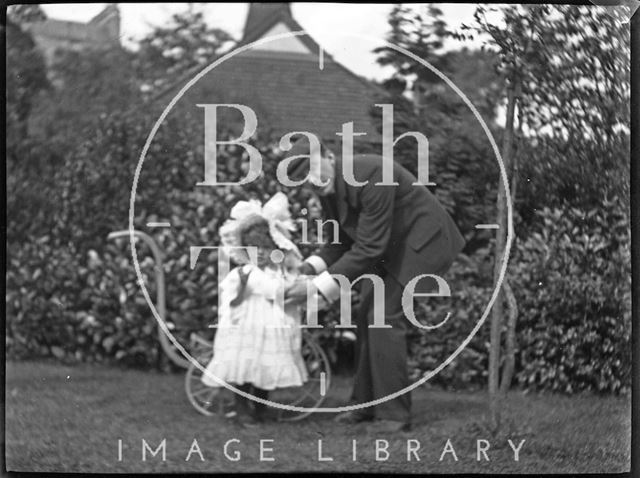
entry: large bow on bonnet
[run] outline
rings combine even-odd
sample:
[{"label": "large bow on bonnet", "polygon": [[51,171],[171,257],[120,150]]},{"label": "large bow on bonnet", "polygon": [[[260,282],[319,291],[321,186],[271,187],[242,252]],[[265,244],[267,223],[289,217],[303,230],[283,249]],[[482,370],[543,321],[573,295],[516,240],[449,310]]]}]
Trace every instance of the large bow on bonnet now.
[{"label": "large bow on bonnet", "polygon": [[302,256],[295,244],[290,240],[291,232],[295,230],[295,225],[290,215],[288,198],[284,193],[278,192],[263,205],[258,200],[240,201],[234,205],[230,212],[230,218],[219,230],[222,246],[241,246],[239,231],[244,222],[257,215],[267,220],[271,237],[277,246],[284,251],[292,252],[297,256]]}]

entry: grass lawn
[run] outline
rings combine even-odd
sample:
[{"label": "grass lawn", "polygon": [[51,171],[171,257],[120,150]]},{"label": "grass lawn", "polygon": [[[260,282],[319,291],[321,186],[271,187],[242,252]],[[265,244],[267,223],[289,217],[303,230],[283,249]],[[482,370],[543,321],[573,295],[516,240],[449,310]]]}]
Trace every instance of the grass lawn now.
[{"label": "grass lawn", "polygon": [[[221,418],[200,416],[190,405],[184,392],[182,374],[171,375],[95,366],[68,367],[50,363],[8,362],[6,368],[6,467],[11,471],[84,472],[251,472],[298,471],[333,472],[476,473],[623,472],[630,470],[630,397],[566,396],[510,392],[503,406],[504,430],[494,437],[483,427],[486,397],[484,392],[454,392],[424,386],[413,393],[414,428],[411,432],[377,436],[371,435],[363,425],[345,427],[332,422],[330,413],[316,414],[300,422],[269,423],[254,429],[241,428]],[[349,379],[334,381],[329,401],[336,405],[348,395]],[[154,449],[166,438],[166,462],[159,455],[142,460],[142,438]],[[490,445],[487,455],[490,461],[476,461],[478,439],[486,439]],[[387,440],[387,461],[376,461],[376,440]],[[224,443],[233,439],[240,440],[229,443],[228,454],[241,453],[238,462],[224,458]],[[260,439],[273,439],[265,444],[265,458],[274,457],[275,461],[260,461]],[[196,452],[185,461],[194,438],[198,442],[204,462]],[[507,439],[517,445],[524,439],[517,462]],[[334,461],[318,461],[318,440],[323,443],[323,457]],[[458,461],[449,450],[440,462],[448,438]],[[418,443],[420,448],[407,459],[407,443],[415,450]],[[357,440],[356,462],[352,460],[353,440]],[[122,441],[122,461],[118,461],[118,439]],[[378,458],[386,458],[381,450]]]}]

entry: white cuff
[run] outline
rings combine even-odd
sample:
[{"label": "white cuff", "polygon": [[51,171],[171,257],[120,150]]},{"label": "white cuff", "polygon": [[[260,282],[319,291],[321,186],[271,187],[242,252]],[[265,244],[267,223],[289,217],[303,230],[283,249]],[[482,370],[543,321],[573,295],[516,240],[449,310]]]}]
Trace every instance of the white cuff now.
[{"label": "white cuff", "polygon": [[338,283],[327,271],[323,271],[323,272],[312,280],[312,282],[328,302],[332,303],[336,301],[340,298],[340,287]]},{"label": "white cuff", "polygon": [[316,255],[311,255],[303,261],[307,263],[313,267],[317,274],[321,274],[322,272],[326,271],[328,267],[325,261],[321,257]]}]

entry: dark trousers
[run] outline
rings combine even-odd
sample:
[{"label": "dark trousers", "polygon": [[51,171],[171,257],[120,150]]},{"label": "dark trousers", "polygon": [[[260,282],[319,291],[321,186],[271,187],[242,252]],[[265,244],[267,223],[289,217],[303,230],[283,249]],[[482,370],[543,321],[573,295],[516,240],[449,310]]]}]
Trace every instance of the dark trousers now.
[{"label": "dark trousers", "polygon": [[[403,312],[402,301],[403,286],[378,267],[373,273],[382,277],[384,282],[384,311],[385,325],[391,325],[391,328],[372,328],[367,326],[374,324],[374,290],[371,280],[364,278],[360,280],[361,307],[355,319],[357,327],[356,355],[357,359],[352,401],[357,404],[367,402],[387,396],[409,385],[407,357],[407,329],[410,325]],[[411,398],[408,392],[398,397],[362,411],[379,419],[387,419],[401,421],[406,423],[410,422]]]}]

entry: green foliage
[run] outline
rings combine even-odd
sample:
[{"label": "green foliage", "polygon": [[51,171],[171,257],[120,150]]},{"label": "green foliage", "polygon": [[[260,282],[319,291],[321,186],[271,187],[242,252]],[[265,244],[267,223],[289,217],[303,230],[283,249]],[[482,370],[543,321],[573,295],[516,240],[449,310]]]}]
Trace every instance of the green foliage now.
[{"label": "green foliage", "polygon": [[133,55],[117,46],[104,45],[99,51],[91,50],[57,50],[50,68],[50,75],[55,86],[45,94],[38,95],[37,104],[30,120],[31,134],[46,142],[50,148],[60,155],[67,155],[71,153],[70,146],[77,147],[95,132],[99,121],[104,120],[107,115],[113,115],[131,110],[144,108],[141,98],[139,82],[133,72]]},{"label": "green foliage", "polygon": [[[156,361],[158,352],[155,325],[149,317],[148,308],[138,288],[130,262],[124,250],[113,247],[99,256],[94,250],[82,256],[72,247],[52,247],[52,237],[44,236],[32,243],[11,246],[7,275],[7,352],[10,357],[21,358],[53,357],[67,362],[80,361],[100,362],[112,357],[125,364],[144,365],[147,360]],[[148,261],[143,261],[141,266],[148,274],[150,270]]]},{"label": "green foliage", "polygon": [[629,159],[630,43],[628,28],[603,7],[592,5],[511,5],[504,8],[488,7],[480,5],[475,12],[476,27],[464,27],[464,31],[473,31],[489,37],[485,43],[486,49],[498,52],[495,69],[512,84],[518,83],[521,87],[518,110],[521,139],[518,151],[521,169],[518,182],[524,186],[522,192],[523,216],[528,220],[534,207],[598,207],[604,191],[606,198],[626,198],[629,194]]},{"label": "green foliage", "polygon": [[[155,322],[137,284],[126,240],[109,244],[107,232],[127,228],[130,194],[136,163],[156,116],[138,96],[143,83],[158,91],[156,80],[210,60],[226,40],[224,34],[208,31],[198,13],[193,24],[180,20],[170,29],[154,31],[138,53],[115,51],[70,53],[59,56],[54,70],[61,84],[32,109],[29,98],[45,88],[35,55],[33,65],[22,62],[34,48],[27,35],[8,43],[8,110],[10,126],[22,125],[8,136],[7,186],[7,353],[10,358],[54,357],[67,361],[109,361],[149,367],[160,361]],[[555,49],[535,52],[537,62],[547,58],[537,86],[526,85],[527,115],[523,119],[536,134],[521,138],[516,227],[519,235],[509,268],[509,279],[518,299],[520,309],[516,379],[522,385],[571,392],[587,389],[619,393],[629,387],[630,312],[628,215],[622,199],[628,186],[624,57],[613,47],[621,40],[606,17],[601,25],[611,38],[600,51],[589,34],[580,40],[591,56],[562,47],[574,35],[584,35],[599,17],[576,18],[570,9],[559,8],[567,24],[534,23],[538,36]],[[217,273],[214,254],[202,254],[194,270],[189,267],[189,247],[218,245],[217,231],[236,200],[254,198],[264,201],[281,189],[289,196],[294,217],[312,222],[318,215],[318,203],[307,192],[285,189],[274,179],[279,153],[271,143],[258,137],[253,143],[263,154],[264,174],[248,186],[195,187],[203,173],[202,119],[199,114],[169,115],[151,145],[138,182],[134,223],[140,229],[149,221],[169,221],[173,227],[153,233],[165,253],[164,268],[167,279],[167,319],[181,341],[194,331],[211,337],[210,325],[217,314]],[[430,141],[430,169],[436,193],[466,235],[468,246],[447,277],[455,298],[431,303],[417,314],[424,323],[435,324],[453,310],[452,318],[440,329],[412,334],[410,364],[414,378],[445,360],[470,333],[488,302],[492,273],[490,233],[474,231],[473,225],[493,215],[497,174],[493,152],[477,122],[453,92],[423,77],[430,87],[406,96],[388,90],[395,109],[395,137],[409,130],[424,131]],[[494,118],[503,85],[491,68],[495,53],[463,50],[445,53],[440,49],[447,28],[425,17],[409,19],[413,33],[405,34],[406,47],[438,63],[489,121]],[[460,354],[434,381],[450,387],[479,386],[486,382],[488,346],[486,325]],[[220,181],[237,179],[246,172],[247,158],[242,147],[226,146],[218,148]],[[334,363],[341,361],[337,330],[327,326],[318,337]],[[153,265],[146,248],[139,245],[138,255],[150,295],[155,296]],[[398,143],[396,158],[414,170],[415,140]],[[386,49],[382,60],[398,68],[402,89],[413,75]],[[543,135],[541,125],[557,123],[574,136]],[[590,138],[578,135],[584,120],[604,127]],[[588,94],[580,93],[580,74],[602,85]],[[28,136],[15,111],[22,111],[39,134]],[[603,70],[590,77],[589,68],[601,67],[589,59],[603,57]],[[336,309],[322,317],[328,326],[338,323]],[[33,68],[33,80],[23,84],[22,67]],[[550,53],[566,56],[558,66]],[[558,40],[551,38],[550,24],[557,28]],[[313,247],[302,247],[305,256]]]},{"label": "green foliage", "polygon": [[[9,215],[10,261],[7,278],[8,354],[12,357],[51,356],[67,360],[112,360],[144,366],[153,366],[159,360],[155,321],[137,284],[128,248],[123,247],[127,241],[109,245],[106,234],[127,227],[130,195],[140,145],[144,143],[150,126],[144,115],[113,115],[100,120],[94,135],[67,157],[65,167],[58,169],[50,179],[56,186],[55,207],[49,209],[48,229],[39,224],[28,227],[29,221],[16,204]],[[138,182],[134,224],[142,230],[148,221],[167,220],[173,227],[153,233],[165,255],[163,265],[166,276],[167,318],[182,343],[186,344],[191,331],[212,338],[212,331],[207,327],[217,320],[217,265],[215,253],[202,253],[195,268],[190,268],[190,246],[219,246],[218,228],[227,219],[229,210],[238,200],[254,198],[264,201],[283,188],[275,178],[277,152],[271,144],[256,139],[254,145],[263,153],[264,177],[246,186],[195,187],[203,173],[203,152],[194,150],[192,133],[200,123],[185,124],[169,117],[151,145]],[[218,148],[219,181],[236,181],[246,173],[247,158],[243,148],[231,145]],[[294,217],[302,216],[312,223],[319,213],[315,200],[306,191],[284,190],[289,196]],[[156,297],[150,252],[139,245],[138,254],[151,296]],[[323,334],[322,340],[329,349],[335,345],[334,331]],[[310,230],[309,241],[316,240],[316,231]],[[22,199],[32,201],[26,189]],[[311,252],[308,246],[302,250],[305,255]],[[302,215],[303,207],[313,212]],[[28,237],[40,237],[36,243]]]},{"label": "green foliage", "polygon": [[[13,5],[8,8],[6,30],[6,156],[7,210],[12,212],[7,215],[7,233],[9,241],[16,240],[24,240],[36,229],[46,230],[51,224],[51,204],[47,192],[51,186],[48,182],[53,165],[50,149],[46,145],[32,139],[29,133],[29,123],[38,105],[38,94],[51,91],[44,59],[24,24],[44,18],[39,6],[31,5]],[[28,209],[24,204],[31,204]]]},{"label": "green foliage", "polygon": [[228,33],[220,29],[211,27],[204,21],[204,13],[201,7],[189,3],[188,10],[172,15],[170,22],[165,26],[155,27],[150,34],[143,38],[139,43],[135,66],[138,77],[143,80],[145,92],[153,92],[174,82],[177,78],[197,66],[203,67],[213,61],[222,49],[229,46],[232,38]]},{"label": "green foliage", "polygon": [[566,392],[582,390],[595,390],[601,392],[619,392],[629,388],[631,368],[631,303],[630,236],[628,210],[618,201],[604,202],[600,208],[585,210],[575,208],[559,209],[544,209],[538,213],[540,224],[538,230],[520,242],[511,268],[520,311],[518,338],[519,344],[517,381],[524,386],[544,388]]},{"label": "green foliage", "polygon": [[17,20],[26,15],[30,19],[32,15],[19,9],[21,15],[8,15],[6,29],[6,82],[7,152],[8,159],[16,161],[20,153],[20,139],[25,137],[27,133],[29,115],[34,107],[36,98],[39,92],[49,88],[45,63],[42,55],[36,46],[31,36]]},{"label": "green foliage", "polygon": [[[630,237],[628,210],[619,202],[605,202],[602,208],[583,210],[575,208],[540,210],[537,215],[536,229],[515,244],[507,276],[517,297],[519,313],[517,332],[516,381],[521,387],[573,393],[586,390],[617,393],[629,390],[631,377],[631,320]],[[411,362],[414,378],[434,369],[454,351],[476,323],[487,304],[490,293],[491,259],[488,248],[480,250],[472,257],[461,256],[446,278],[452,289],[452,299],[448,301],[437,300],[419,315],[423,323],[433,324],[443,319],[449,310],[453,316],[443,327],[430,331],[415,332],[411,338]],[[484,326],[453,363],[432,380],[446,387],[482,386],[486,380],[488,349],[488,328]]]},{"label": "green foliage", "polygon": [[[392,78],[383,83],[389,93],[377,102],[394,104],[394,138],[412,130],[423,134],[429,139],[429,161],[430,181],[437,183],[433,190],[446,209],[451,213],[467,241],[465,252],[472,254],[476,249],[484,247],[489,239],[487,233],[473,228],[480,218],[492,216],[498,178],[495,154],[480,123],[456,92],[428,68],[394,49],[386,46],[374,50],[378,55],[378,64],[395,66]],[[491,67],[495,57],[490,53],[465,49],[444,51],[443,46],[451,34],[438,8],[430,6],[425,9],[397,5],[389,15],[391,30],[387,37],[389,43],[399,46],[425,60],[451,80],[466,95],[485,121],[491,128],[498,102],[497,97],[502,85]],[[417,143],[412,137],[400,141],[394,149],[394,157],[412,172],[416,172]],[[372,113],[379,115],[381,109],[375,108]]]},{"label": "green foliage", "polygon": [[[520,197],[516,198],[516,219],[522,239],[512,263],[513,282],[520,286],[517,291],[520,313],[518,335],[520,342],[517,379],[521,384],[571,392],[584,389],[616,392],[629,387],[629,219],[626,209],[629,192],[628,144],[629,140],[629,47],[628,30],[600,6],[575,6],[513,5],[491,9],[480,4],[475,13],[476,31],[485,37],[483,48],[497,53],[495,67],[518,100],[518,145],[513,160],[520,164],[516,176]],[[602,258],[603,250],[611,254]],[[540,222],[540,209],[545,222]]]},{"label": "green foliage", "polygon": [[36,4],[18,4],[16,5],[9,5],[7,8],[7,18],[10,22],[21,23],[19,24],[38,21],[46,19],[46,15],[40,6]]},{"label": "green foliage", "polygon": [[46,146],[38,142],[22,139],[15,151],[18,155],[19,161],[13,161],[8,159],[6,169],[7,204],[6,229],[8,244],[27,242],[44,235],[56,227],[57,195],[52,183],[53,172],[60,162],[60,158],[54,156]]},{"label": "green foliage", "polygon": [[[491,266],[489,247],[476,250],[472,256],[461,254],[445,277],[452,291],[452,297],[448,299],[439,298],[427,301],[422,308],[417,308],[416,314],[421,323],[433,326],[443,321],[449,312],[452,316],[439,328],[432,330],[420,330],[412,327],[410,337],[410,365],[412,369],[412,378],[417,379],[426,372],[432,371],[450,357],[472,331],[482,316],[487,306],[492,291],[490,286]],[[477,333],[456,359],[430,381],[449,388],[478,387],[483,385],[486,381],[488,345],[488,329],[485,325],[479,329]]]},{"label": "green foliage", "polygon": [[[440,70],[448,70],[448,57],[442,53],[445,38],[450,34],[446,23],[442,17],[443,12],[433,4],[425,7],[409,7],[402,4],[396,4],[389,14],[389,24],[391,28],[387,41],[392,45],[402,48],[427,61]],[[440,81],[427,69],[407,56],[388,46],[375,48],[373,52],[378,54],[377,62],[385,66],[389,65],[394,66],[398,75],[402,77],[416,75],[419,81],[433,82]]]}]

